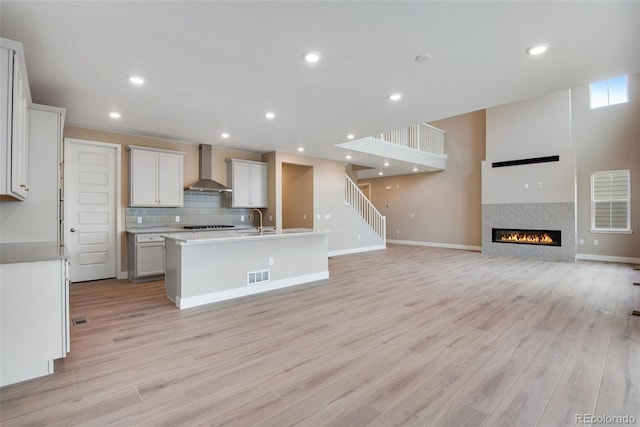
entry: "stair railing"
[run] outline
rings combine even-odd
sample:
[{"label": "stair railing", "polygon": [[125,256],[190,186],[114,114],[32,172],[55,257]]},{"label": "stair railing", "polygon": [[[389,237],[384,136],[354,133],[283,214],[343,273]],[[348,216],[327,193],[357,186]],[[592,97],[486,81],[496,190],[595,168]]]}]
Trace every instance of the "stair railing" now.
[{"label": "stair railing", "polygon": [[350,205],[382,240],[386,244],[386,217],[381,214],[364,194],[353,180],[349,176],[345,174],[345,203]]}]

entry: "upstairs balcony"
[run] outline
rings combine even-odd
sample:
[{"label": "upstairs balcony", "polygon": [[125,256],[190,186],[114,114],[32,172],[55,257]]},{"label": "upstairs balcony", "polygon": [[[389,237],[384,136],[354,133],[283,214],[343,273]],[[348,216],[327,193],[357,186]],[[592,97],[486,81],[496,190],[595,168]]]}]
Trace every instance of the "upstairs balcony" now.
[{"label": "upstairs balcony", "polygon": [[424,123],[338,144],[336,146],[352,152],[358,152],[358,164],[364,168],[355,168],[358,179],[362,179],[425,172],[445,170],[447,157],[444,146],[445,131]]}]

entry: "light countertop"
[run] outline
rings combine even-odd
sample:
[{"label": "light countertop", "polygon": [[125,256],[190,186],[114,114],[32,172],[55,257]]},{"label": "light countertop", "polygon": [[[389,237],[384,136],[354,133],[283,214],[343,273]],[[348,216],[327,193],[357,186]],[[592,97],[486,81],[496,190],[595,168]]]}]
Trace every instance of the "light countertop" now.
[{"label": "light countertop", "polygon": [[315,231],[312,229],[287,229],[283,230],[265,229],[262,233],[254,229],[248,229],[224,231],[216,231],[193,233],[186,234],[182,233],[172,233],[164,234],[165,239],[174,239],[178,245],[190,245],[231,242],[272,239],[289,238],[316,235],[326,235],[326,232]]},{"label": "light countertop", "polygon": [[6,243],[0,244],[0,264],[5,264],[42,261],[58,260],[69,259],[69,255],[65,247],[61,246],[59,242],[55,241],[51,242]]}]

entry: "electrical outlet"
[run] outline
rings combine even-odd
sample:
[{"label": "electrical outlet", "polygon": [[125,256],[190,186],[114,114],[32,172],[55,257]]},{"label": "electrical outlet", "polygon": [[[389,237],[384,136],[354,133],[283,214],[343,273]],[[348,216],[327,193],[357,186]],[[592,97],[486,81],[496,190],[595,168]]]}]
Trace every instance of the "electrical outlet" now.
[{"label": "electrical outlet", "polygon": [[317,214],[316,218],[317,220],[321,220],[321,214]]},{"label": "electrical outlet", "polygon": [[543,184],[542,186],[542,182],[538,182],[538,188],[542,188]]},{"label": "electrical outlet", "polygon": [[524,183],[524,188],[526,189],[530,188],[529,187],[528,183]]},{"label": "electrical outlet", "polygon": [[400,234],[400,231],[398,230],[396,230],[396,234]]},{"label": "electrical outlet", "polygon": [[327,220],[331,219],[331,215],[329,214],[324,214],[324,219]]},{"label": "electrical outlet", "polygon": [[307,215],[305,214],[303,214],[303,220],[306,220],[307,219]]},{"label": "electrical outlet", "polygon": [[272,215],[269,215],[269,221],[270,221],[274,220],[272,219]]},{"label": "electrical outlet", "polygon": [[594,240],[593,243],[595,245],[599,245],[599,241],[598,240]]},{"label": "electrical outlet", "polygon": [[241,215],[240,218],[243,223],[245,219],[243,218],[245,218],[244,215]]},{"label": "electrical outlet", "polygon": [[269,262],[269,266],[273,266],[274,264],[274,259],[273,257],[269,257],[268,262]]},{"label": "electrical outlet", "polygon": [[137,219],[137,223],[140,224],[142,223],[142,217],[138,216]]},{"label": "electrical outlet", "polygon": [[579,244],[582,245],[584,244],[584,239],[579,239]]},{"label": "electrical outlet", "polygon": [[178,223],[180,222],[180,217],[181,216],[177,215],[175,217],[175,222]]}]

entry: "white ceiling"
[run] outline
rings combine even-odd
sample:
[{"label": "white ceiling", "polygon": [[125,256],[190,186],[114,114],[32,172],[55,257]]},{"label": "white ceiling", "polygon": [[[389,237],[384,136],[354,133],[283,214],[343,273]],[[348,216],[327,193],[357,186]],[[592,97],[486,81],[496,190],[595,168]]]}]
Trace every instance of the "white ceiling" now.
[{"label": "white ceiling", "polygon": [[[436,120],[580,85],[613,76],[640,72],[640,1],[554,1],[532,2],[509,1],[433,2],[362,1],[318,2],[108,1],[0,1],[1,36],[24,43],[33,102],[67,108],[67,125],[149,136],[260,152],[279,151],[294,152],[302,145],[307,155],[344,161],[345,151],[334,146],[352,132],[357,138],[422,122]],[[549,43],[551,49],[539,58],[526,55],[524,49],[537,42]],[[310,49],[322,52],[321,62],[312,65],[304,62],[301,55]],[[134,73],[145,77],[146,85],[134,88],[126,78]],[[386,97],[395,90],[404,93],[401,101],[392,104]],[[110,119],[107,114],[114,109],[123,114],[120,120]],[[428,62],[413,61],[418,54],[432,55]],[[270,109],[278,115],[270,122],[263,114]],[[370,160],[360,162],[355,152],[352,163],[370,164]],[[232,135],[227,141],[219,135],[226,131]]]}]

